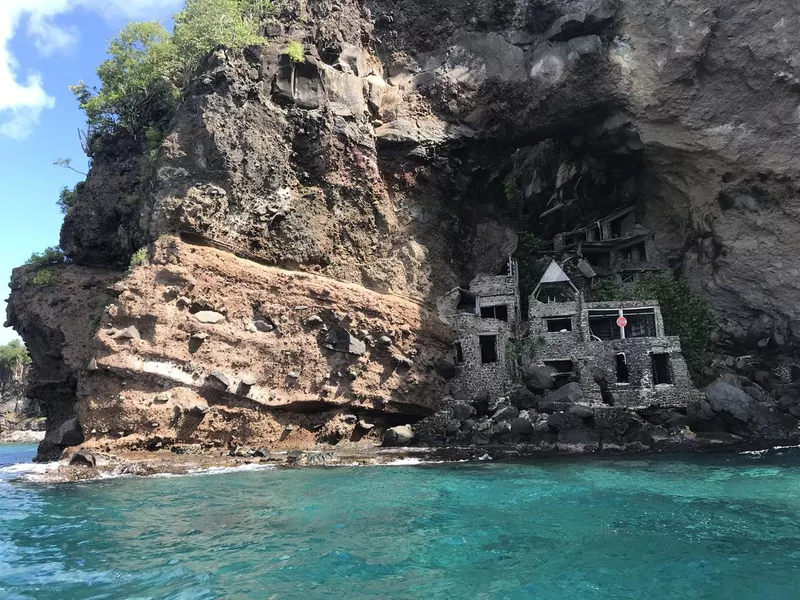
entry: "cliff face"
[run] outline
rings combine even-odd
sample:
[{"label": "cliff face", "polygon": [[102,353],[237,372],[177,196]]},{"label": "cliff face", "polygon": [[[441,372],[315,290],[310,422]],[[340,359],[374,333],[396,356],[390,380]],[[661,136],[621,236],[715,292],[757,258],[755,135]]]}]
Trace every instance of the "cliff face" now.
[{"label": "cliff face", "polygon": [[[800,320],[796,301],[800,179],[796,156],[800,98],[800,10],[790,0],[657,0],[645,3],[628,0],[440,0],[287,2],[279,25],[268,26],[271,45],[241,53],[219,50],[207,59],[158,151],[122,136],[95,146],[93,167],[79,201],[66,217],[60,244],[76,264],[62,269],[67,287],[31,291],[18,273],[13,287],[10,318],[31,347],[37,384],[54,427],[72,413],[77,391],[80,420],[99,432],[121,429],[152,441],[147,426],[165,438],[179,438],[183,416],[168,424],[169,411],[203,400],[227,406],[208,425],[210,439],[235,438],[232,422],[247,409],[261,415],[254,439],[280,438],[290,417],[274,412],[304,403],[331,423],[340,409],[385,413],[432,409],[447,387],[434,366],[446,349],[446,335],[424,305],[478,273],[496,273],[517,245],[518,231],[552,232],[572,228],[612,208],[636,201],[669,264],[708,297],[722,327],[719,341],[738,352],[795,353]],[[348,312],[373,340],[385,333],[413,365],[405,375],[395,373],[390,350],[371,349],[355,362],[322,354],[319,332],[310,331],[293,305],[331,310],[317,316],[331,329]],[[90,303],[106,305],[98,290],[123,275],[107,270],[124,266],[134,251],[168,233],[181,231],[184,241],[152,248],[155,264],[128,277],[109,317],[113,331],[134,323],[140,337],[123,342],[91,327]],[[269,333],[246,331],[244,320],[259,321],[255,306],[269,307],[265,319],[289,318],[278,344]],[[228,311],[218,331],[192,330],[191,306]],[[281,53],[291,39],[304,42],[307,60],[297,64]],[[175,392],[163,408],[144,409],[160,384]],[[312,348],[308,369],[289,382],[304,349]],[[236,394],[244,374],[254,376],[256,392]],[[225,374],[212,395],[205,383],[213,369]],[[235,262],[234,253],[278,268],[271,270]],[[209,333],[195,353],[188,353],[192,334]],[[117,403],[108,392],[137,387]],[[350,380],[343,372],[357,363],[363,373]],[[335,300],[319,304],[323,287]],[[49,304],[57,298],[73,318]],[[151,362],[170,374],[147,372]],[[191,301],[180,309],[174,293]],[[211,242],[218,251],[191,245]],[[189,374],[176,379],[176,364]],[[415,346],[422,359],[406,356]],[[322,279],[288,274],[301,271]],[[86,371],[93,357],[98,370]]]}]

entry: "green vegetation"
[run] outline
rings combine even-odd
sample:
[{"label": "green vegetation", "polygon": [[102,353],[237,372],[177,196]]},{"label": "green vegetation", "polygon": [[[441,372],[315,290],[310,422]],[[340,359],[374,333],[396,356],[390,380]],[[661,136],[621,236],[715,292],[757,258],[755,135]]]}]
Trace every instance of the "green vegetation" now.
[{"label": "green vegetation", "polygon": [[28,281],[31,284],[40,287],[44,287],[52,285],[57,281],[57,275],[56,270],[50,267],[66,264],[67,259],[62,250],[58,247],[48,247],[41,253],[33,253],[25,264],[34,268],[35,271],[29,276]]},{"label": "green vegetation", "polygon": [[519,339],[512,339],[508,341],[505,352],[506,364],[507,368],[514,371],[520,376],[524,365],[532,362],[535,358],[541,349],[545,346],[546,342],[543,336],[539,335],[534,337],[527,337]]},{"label": "green vegetation", "polygon": [[130,261],[128,270],[131,271],[136,268],[142,266],[149,264],[149,253],[147,247],[142,247],[133,254]]},{"label": "green vegetation", "polygon": [[57,273],[52,269],[48,268],[46,269],[42,269],[35,272],[30,279],[31,284],[38,287],[48,287],[56,283],[57,279]]},{"label": "green vegetation", "polygon": [[41,253],[33,253],[30,258],[26,261],[26,265],[32,266],[37,269],[40,269],[47,266],[54,266],[63,264],[68,261],[61,248],[56,246],[57,247],[48,247]]},{"label": "green vegetation", "polygon": [[9,370],[14,370],[20,366],[29,364],[31,360],[28,352],[24,345],[18,340],[12,340],[4,345],[0,345],[0,369]]},{"label": "green vegetation", "polygon": [[600,280],[586,295],[587,301],[640,300],[657,300],[661,309],[666,335],[679,336],[684,357],[692,377],[696,384],[701,383],[703,368],[707,362],[711,344],[710,336],[716,326],[716,322],[704,298],[692,292],[683,280],[648,275],[640,279],[632,289],[626,289],[613,279]]},{"label": "green vegetation", "polygon": [[57,204],[63,214],[66,214],[77,202],[81,192],[85,186],[85,182],[79,182],[71,189],[65,186],[60,192]]},{"label": "green vegetation", "polygon": [[305,62],[305,53],[303,45],[299,42],[295,40],[291,40],[283,53],[287,55],[293,62],[297,63],[301,63]]},{"label": "green vegetation", "polygon": [[544,273],[546,266],[546,261],[541,258],[538,253],[542,245],[542,240],[534,234],[527,232],[520,232],[519,234],[517,250],[514,255],[518,262],[520,291],[523,298],[528,298],[535,288]]},{"label": "green vegetation", "polygon": [[260,35],[262,21],[276,14],[276,8],[270,0],[186,0],[183,9],[174,16],[175,25],[172,34],[157,22],[129,23],[110,44],[108,50],[109,58],[101,64],[97,71],[101,84],[99,89],[91,89],[81,82],[71,88],[86,114],[90,137],[124,130],[135,135],[145,135],[148,143],[157,137],[150,129],[164,130],[182,98],[187,83],[206,55],[219,47],[238,48],[265,43],[266,39]]}]

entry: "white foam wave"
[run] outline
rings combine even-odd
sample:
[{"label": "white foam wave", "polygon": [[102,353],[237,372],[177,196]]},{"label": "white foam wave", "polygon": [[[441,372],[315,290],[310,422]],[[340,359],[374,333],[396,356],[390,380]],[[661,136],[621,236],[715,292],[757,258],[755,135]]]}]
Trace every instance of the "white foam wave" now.
[{"label": "white foam wave", "polygon": [[777,451],[797,449],[800,448],[800,445],[789,445],[785,446],[776,446],[769,448],[758,450],[747,451],[743,451],[739,453],[740,455],[759,456],[763,456]]},{"label": "white foam wave", "polygon": [[19,463],[0,467],[0,474],[27,475],[43,474],[57,469],[61,464],[57,462],[39,463]]}]

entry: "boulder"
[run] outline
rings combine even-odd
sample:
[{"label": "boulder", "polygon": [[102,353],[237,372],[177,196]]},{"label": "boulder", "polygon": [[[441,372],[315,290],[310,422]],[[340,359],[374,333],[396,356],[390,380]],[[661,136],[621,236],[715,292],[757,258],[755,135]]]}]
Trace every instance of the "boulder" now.
[{"label": "boulder", "polygon": [[96,459],[94,455],[85,449],[81,448],[71,457],[69,464],[79,466],[96,467]]},{"label": "boulder", "polygon": [[270,458],[270,454],[271,455],[269,450],[263,447],[259,447],[254,451],[253,456],[266,459]]},{"label": "boulder", "polygon": [[563,429],[572,429],[582,427],[584,427],[583,421],[575,415],[564,412],[557,412],[550,415],[547,419],[547,425],[551,428],[559,431]]},{"label": "boulder", "polygon": [[214,387],[225,390],[229,389],[231,382],[230,378],[223,372],[219,370],[214,370],[209,374],[206,381]]},{"label": "boulder", "polygon": [[52,441],[55,444],[61,446],[73,446],[83,443],[85,438],[81,427],[77,417],[68,420],[61,425],[53,436]]},{"label": "boulder", "polygon": [[452,379],[456,374],[456,370],[455,363],[452,357],[447,356],[442,358],[436,362],[436,372],[442,377],[447,380]]},{"label": "boulder", "polygon": [[210,407],[206,402],[202,401],[197,401],[189,407],[187,412],[192,416],[201,418],[210,411]]},{"label": "boulder", "polygon": [[451,407],[452,413],[454,418],[459,421],[463,421],[468,418],[475,413],[474,407],[462,402],[455,402]]},{"label": "boulder", "polygon": [[730,432],[760,437],[780,437],[782,428],[778,415],[773,413],[764,405],[757,401],[744,391],[727,383],[717,381],[709,386],[706,390],[706,398],[711,411],[726,424]]},{"label": "boulder", "polygon": [[591,417],[595,414],[591,407],[584,405],[574,405],[570,407],[568,412],[582,419],[586,419]]},{"label": "boulder", "polygon": [[490,398],[489,393],[485,391],[481,391],[476,394],[473,398],[471,402],[472,406],[475,408],[476,414],[481,416],[487,414],[489,408]]},{"label": "boulder", "polygon": [[408,425],[402,425],[387,429],[383,437],[383,446],[404,446],[410,443],[414,439],[415,435],[413,429]]},{"label": "boulder", "polygon": [[550,392],[544,396],[543,400],[555,403],[565,403],[574,404],[582,402],[583,398],[581,388],[577,382],[571,382],[558,389]]},{"label": "boulder", "polygon": [[347,353],[355,355],[362,355],[366,353],[366,343],[355,337],[349,332],[343,328],[337,327],[330,332],[324,339],[323,346],[329,349],[339,352]]},{"label": "boulder", "polygon": [[137,340],[141,338],[140,334],[138,330],[135,326],[132,325],[128,327],[118,331],[113,337],[118,340]]},{"label": "boulder", "polygon": [[518,417],[520,411],[512,405],[503,403],[498,406],[492,415],[492,421],[499,422],[505,420],[510,420]]},{"label": "boulder", "polygon": [[254,320],[252,323],[253,326],[258,332],[267,333],[271,332],[275,330],[275,325],[267,320]]},{"label": "boulder", "polygon": [[216,324],[225,321],[226,317],[222,314],[214,311],[202,310],[194,314],[195,319],[200,322],[206,324]]},{"label": "boulder", "polygon": [[523,410],[536,407],[538,403],[539,399],[533,392],[526,388],[518,388],[510,394],[509,399],[512,405],[521,410]]},{"label": "boulder", "polygon": [[553,376],[556,371],[552,367],[544,366],[530,365],[523,370],[523,381],[526,387],[531,391],[537,393],[552,389],[555,384],[555,380]]},{"label": "boulder", "polygon": [[421,443],[430,444],[438,444],[446,441],[452,427],[453,415],[452,409],[448,408],[439,411],[423,419],[415,424],[414,433]]},{"label": "boulder", "polygon": [[513,434],[524,435],[531,435],[534,431],[534,427],[530,420],[526,417],[517,417],[511,421],[511,431]]}]

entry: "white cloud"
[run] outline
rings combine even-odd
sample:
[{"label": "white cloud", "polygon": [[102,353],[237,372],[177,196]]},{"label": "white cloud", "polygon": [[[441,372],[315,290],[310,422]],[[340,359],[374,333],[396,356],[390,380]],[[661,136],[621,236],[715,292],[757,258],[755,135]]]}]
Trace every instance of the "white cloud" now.
[{"label": "white cloud", "polygon": [[144,19],[164,15],[168,10],[179,8],[182,0],[0,0],[0,135],[22,140],[29,135],[38,123],[42,111],[55,107],[55,100],[45,89],[41,75],[31,71],[18,63],[9,48],[11,40],[24,29],[24,33],[42,55],[46,56],[74,45],[78,40],[78,31],[58,23],[58,18],[79,8],[95,12],[107,19]]}]

